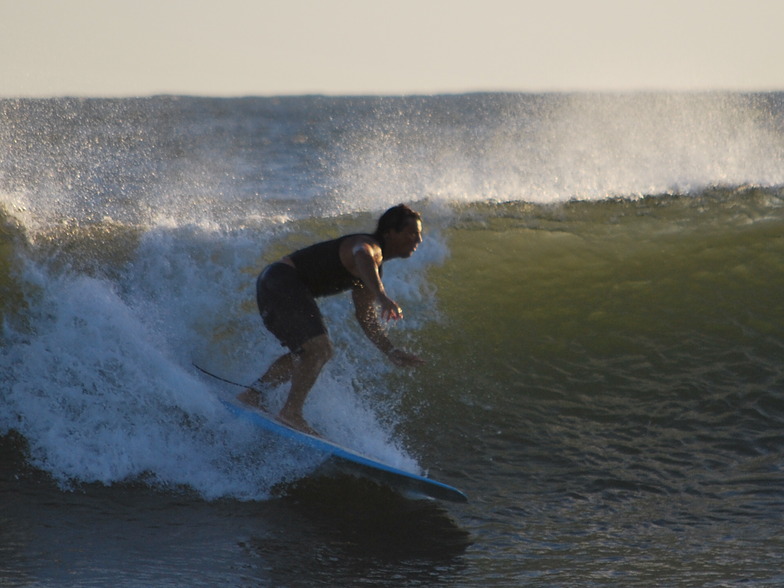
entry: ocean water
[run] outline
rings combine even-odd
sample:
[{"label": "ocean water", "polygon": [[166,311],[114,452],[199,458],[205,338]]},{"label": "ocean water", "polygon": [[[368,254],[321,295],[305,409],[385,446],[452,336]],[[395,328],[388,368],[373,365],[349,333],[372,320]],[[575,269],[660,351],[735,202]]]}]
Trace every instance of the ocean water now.
[{"label": "ocean water", "polygon": [[[784,94],[482,94],[424,97],[348,97],[72,99],[0,100],[0,311],[0,586],[774,586],[784,578]],[[424,215],[425,241],[413,257],[385,265],[385,286],[407,315],[390,329],[390,338],[427,359],[423,368],[399,371],[368,345],[355,322],[347,294],[321,302],[337,352],[310,395],[304,414],[329,438],[411,471],[428,474],[468,493],[468,505],[413,501],[355,479],[329,476],[317,459],[279,444],[226,413],[219,401],[240,389],[199,372],[193,363],[237,383],[251,383],[282,350],[260,323],[253,294],[255,276],[265,264],[302,245],[350,232],[371,230],[383,209],[406,201]],[[286,389],[277,389],[269,401],[280,406]]]}]

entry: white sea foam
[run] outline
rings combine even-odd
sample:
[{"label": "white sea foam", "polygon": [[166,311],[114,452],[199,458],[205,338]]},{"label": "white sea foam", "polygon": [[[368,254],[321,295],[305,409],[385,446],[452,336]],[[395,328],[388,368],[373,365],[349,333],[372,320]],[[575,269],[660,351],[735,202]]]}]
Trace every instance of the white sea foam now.
[{"label": "white sea foam", "polygon": [[542,97],[510,97],[477,125],[465,120],[488,106],[477,103],[475,111],[449,111],[451,124],[437,125],[418,109],[391,111],[348,137],[339,171],[346,190],[345,202],[362,209],[409,194],[444,202],[509,201],[552,203],[575,199],[598,200],[610,197],[693,192],[712,185],[779,185],[784,183],[784,171],[779,163],[784,157],[784,143],[777,114],[768,111],[769,106],[750,96],[719,94],[677,95],[666,94],[598,96],[577,94]]},{"label": "white sea foam", "polygon": [[[7,384],[0,430],[18,429],[30,443],[32,462],[63,484],[144,480],[157,485],[191,487],[207,497],[264,498],[280,481],[293,480],[318,464],[320,459],[290,452],[231,416],[217,401],[240,390],[209,380],[191,367],[192,359],[227,377],[249,383],[284,349],[263,328],[255,307],[254,283],[263,249],[263,234],[225,233],[189,226],[154,228],[145,234],[118,282],[27,262],[31,312],[28,331],[9,332],[0,360]],[[315,387],[306,414],[329,438],[414,472],[418,470],[416,462],[408,456],[369,400],[374,395],[360,384],[385,361],[375,350],[369,350],[354,322],[348,296],[326,300],[324,311],[340,351]],[[412,276],[400,276],[391,266],[388,275],[389,290],[414,308],[423,304]],[[430,258],[426,245],[418,266]],[[276,391],[279,404],[286,391]]]}]

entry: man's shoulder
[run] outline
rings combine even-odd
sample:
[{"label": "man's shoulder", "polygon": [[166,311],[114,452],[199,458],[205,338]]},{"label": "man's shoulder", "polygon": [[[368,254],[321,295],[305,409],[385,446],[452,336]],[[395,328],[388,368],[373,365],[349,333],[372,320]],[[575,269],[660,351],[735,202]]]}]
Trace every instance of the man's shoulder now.
[{"label": "man's shoulder", "polygon": [[377,240],[371,234],[363,233],[356,233],[352,234],[344,235],[341,239],[345,241],[354,242],[366,242],[377,245],[379,244]]},{"label": "man's shoulder", "polygon": [[374,251],[382,249],[379,242],[373,238],[373,236],[369,234],[350,234],[352,235],[347,235],[342,238],[341,247],[355,252],[356,247],[364,249],[367,246]]}]

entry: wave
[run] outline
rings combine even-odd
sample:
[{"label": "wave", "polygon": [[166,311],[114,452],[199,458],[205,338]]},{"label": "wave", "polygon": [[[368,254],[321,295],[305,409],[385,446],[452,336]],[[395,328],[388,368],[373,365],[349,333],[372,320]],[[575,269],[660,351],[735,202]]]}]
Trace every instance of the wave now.
[{"label": "wave", "polygon": [[379,198],[394,199],[405,193],[449,202],[508,201],[551,203],[661,194],[693,194],[715,185],[738,186],[744,185],[781,186],[784,180],[779,162],[783,156],[781,95],[673,94],[577,95],[491,95],[465,96],[419,101],[402,99],[378,106],[374,116],[345,136],[336,174],[347,203],[367,207]]},{"label": "wave", "polygon": [[[522,356],[537,349],[588,349],[610,355],[628,352],[635,338],[641,347],[649,338],[675,346],[691,333],[712,334],[738,343],[780,333],[782,307],[776,294],[782,285],[784,200],[781,189],[746,188],[713,189],[696,196],[662,196],[542,206],[513,203],[464,207],[447,233],[451,262],[434,270],[433,282],[438,291],[439,304],[459,332],[471,334],[465,338],[483,342],[489,332],[517,348]],[[482,353],[484,361],[493,361],[491,353]]]},{"label": "wave", "polygon": [[[636,382],[635,396],[646,393],[658,358],[668,358],[658,380],[693,379],[695,369],[715,384],[727,371],[753,369],[759,385],[778,381],[784,311],[780,302],[784,257],[782,192],[771,188],[716,189],[691,197],[667,196],[544,205],[518,203],[456,203],[450,212],[422,201],[429,236],[415,259],[388,267],[387,284],[412,318],[392,336],[427,356],[430,364],[415,376],[394,374],[367,356],[361,333],[353,323],[348,301],[339,297],[323,303],[339,351],[310,403],[311,416],[334,437],[416,470],[416,462],[405,449],[424,433],[408,430],[409,442],[400,437],[400,424],[455,395],[471,405],[481,400],[476,394],[505,397],[525,386],[529,395],[539,389],[551,401],[551,389],[598,377]],[[251,292],[254,275],[263,264],[301,243],[364,226],[372,217],[363,214],[280,224],[275,231],[210,232],[196,227],[143,230],[110,222],[81,229],[66,228],[26,243],[21,232],[14,233],[15,255],[27,258],[21,272],[4,275],[6,287],[21,294],[4,315],[24,314],[27,328],[7,328],[2,351],[4,382],[4,430],[20,429],[31,444],[32,462],[61,480],[113,482],[137,478],[196,487],[207,495],[264,493],[293,473],[260,454],[249,431],[237,432],[220,411],[213,382],[206,382],[189,366],[194,359],[238,380],[251,382],[280,349],[259,326]],[[552,365],[584,366],[568,378]],[[247,460],[252,460],[258,475],[245,481]],[[412,390],[421,389],[423,401],[412,400]],[[294,472],[314,465],[294,461]],[[663,384],[654,394],[669,397]]]},{"label": "wave", "polygon": [[25,247],[26,239],[23,228],[0,207],[0,326],[4,326],[8,317],[21,317],[26,307],[23,292],[17,279],[17,274],[19,270],[19,255]]},{"label": "wave", "polygon": [[[297,479],[318,465],[318,460],[294,453],[232,418],[217,400],[237,392],[204,379],[190,364],[195,360],[238,381],[251,382],[281,349],[263,332],[253,303],[252,288],[265,238],[250,239],[243,230],[231,236],[191,226],[175,228],[144,228],[105,222],[36,233],[32,240],[19,231],[5,259],[17,267],[3,276],[10,289],[19,292],[23,303],[3,308],[7,320],[0,352],[3,412],[0,416],[0,433],[19,432],[26,441],[29,462],[67,488],[84,483],[143,482],[157,487],[193,489],[208,498],[228,496],[244,499],[269,498],[281,484]],[[309,406],[309,418],[332,438],[411,471],[420,471],[417,463],[394,438],[390,420],[378,417],[379,402],[371,410],[365,397],[357,395],[357,372],[338,365],[324,375],[321,392]],[[271,404],[282,404],[284,389],[274,391]]]},{"label": "wave", "polygon": [[[235,392],[193,370],[192,361],[237,382],[251,382],[282,349],[261,327],[252,295],[255,276],[265,264],[300,246],[339,234],[372,229],[377,212],[403,199],[424,213],[426,240],[412,259],[385,267],[385,283],[408,317],[390,336],[428,359],[427,366],[414,372],[396,372],[368,349],[346,296],[324,300],[323,307],[337,351],[308,402],[308,417],[330,437],[407,469],[443,467],[451,480],[479,475],[486,452],[557,468],[586,468],[607,440],[598,433],[603,427],[618,436],[612,459],[648,449],[665,460],[678,442],[708,460],[730,462],[740,453],[767,459],[781,451],[781,370],[784,257],[781,95],[524,96],[514,95],[368,99],[226,100],[167,98],[121,101],[4,101],[0,138],[2,341],[0,345],[0,433],[16,431],[26,440],[28,461],[64,485],[139,481],[158,487],[192,489],[206,497],[265,498],[315,465],[232,421],[217,401]],[[680,483],[654,473],[626,477],[602,471],[605,487],[630,485],[667,492]],[[643,430],[665,432],[660,444],[642,448],[635,437]],[[475,452],[455,456],[470,438]],[[684,464],[694,465],[681,446],[676,453]],[[271,402],[280,403],[285,390],[275,390]],[[695,438],[710,440],[701,453]]]},{"label": "wave", "polygon": [[[780,299],[784,273],[784,221],[781,189],[715,189],[693,196],[671,196],[574,203],[552,207],[526,206],[514,203],[469,208],[462,221],[449,230],[450,261],[431,273],[445,319],[425,335],[437,339],[438,357],[422,380],[437,380],[440,393],[434,402],[451,417],[468,411],[472,418],[461,433],[478,441],[477,455],[503,455],[499,478],[519,476],[521,469],[534,470],[576,498],[598,493],[613,499],[632,493],[691,494],[711,502],[724,496],[720,480],[746,466],[771,484],[757,483],[738,474],[738,488],[751,494],[770,492],[781,469],[784,377],[778,359],[784,347],[784,307]],[[533,472],[528,481],[533,487],[542,481]],[[433,426],[446,426],[446,418]]]},{"label": "wave", "polygon": [[391,202],[428,199],[443,202],[510,201],[550,203],[660,194],[694,194],[714,186],[784,186],[784,107],[781,94],[705,94],[557,95],[485,94],[434,97],[215,99],[172,97],[118,100],[0,100],[0,190],[25,212],[25,226],[53,226],[72,218],[101,222],[106,216],[124,224],[205,223],[232,226],[246,218],[264,223],[276,216],[298,219],[381,210]]}]

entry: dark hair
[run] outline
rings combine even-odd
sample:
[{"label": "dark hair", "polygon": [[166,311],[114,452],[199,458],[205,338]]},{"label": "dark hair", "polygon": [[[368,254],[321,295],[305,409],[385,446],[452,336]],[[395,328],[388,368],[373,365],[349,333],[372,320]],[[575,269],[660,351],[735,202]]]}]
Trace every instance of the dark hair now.
[{"label": "dark hair", "polygon": [[373,235],[376,240],[383,244],[384,236],[390,229],[400,233],[411,218],[416,221],[421,221],[421,215],[404,204],[400,204],[389,209],[379,218],[377,228]]}]

